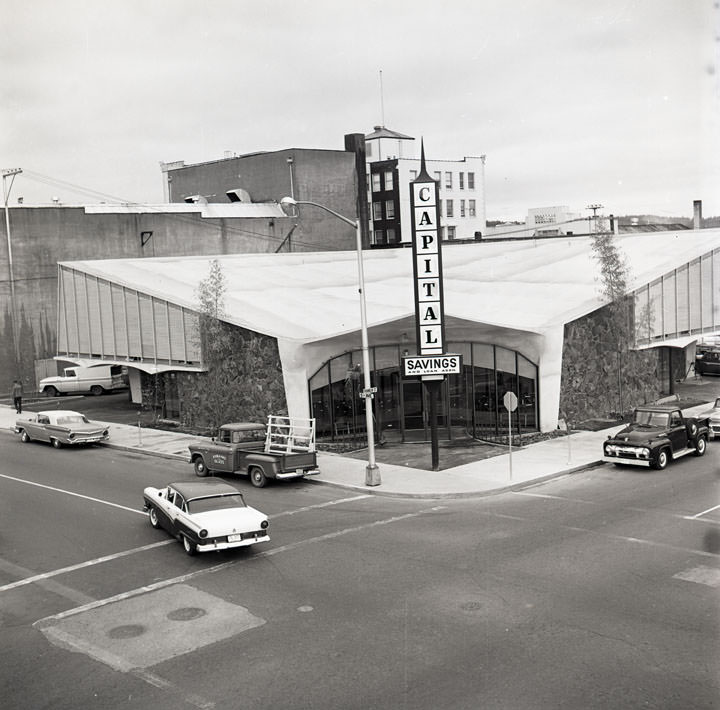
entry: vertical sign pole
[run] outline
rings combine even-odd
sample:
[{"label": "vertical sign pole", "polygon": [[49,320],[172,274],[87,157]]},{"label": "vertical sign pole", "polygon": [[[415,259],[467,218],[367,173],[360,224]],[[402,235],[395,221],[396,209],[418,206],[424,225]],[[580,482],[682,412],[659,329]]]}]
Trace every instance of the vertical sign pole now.
[{"label": "vertical sign pole", "polygon": [[439,450],[437,418],[437,406],[438,394],[440,389],[441,381],[433,380],[423,383],[427,391],[429,403],[429,410],[431,437],[431,463],[433,471],[439,471]]},{"label": "vertical sign pole", "polygon": [[518,402],[517,396],[513,392],[509,391],[504,394],[503,401],[504,405],[508,413],[508,424],[509,446],[509,476],[511,482],[512,480],[512,413],[517,408]]},{"label": "vertical sign pole", "polygon": [[[419,356],[438,356],[444,353],[445,344],[440,221],[439,191],[438,184],[427,172],[425,163],[424,144],[421,146],[421,163],[419,175],[410,185],[412,228],[412,245],[416,322],[416,341]],[[428,400],[431,435],[432,465],[433,470],[439,470],[437,414],[437,394],[445,375],[424,375],[422,379]]]},{"label": "vertical sign pole", "polygon": [[512,411],[509,410],[508,413],[509,421],[508,425],[509,437],[509,480],[512,481]]}]

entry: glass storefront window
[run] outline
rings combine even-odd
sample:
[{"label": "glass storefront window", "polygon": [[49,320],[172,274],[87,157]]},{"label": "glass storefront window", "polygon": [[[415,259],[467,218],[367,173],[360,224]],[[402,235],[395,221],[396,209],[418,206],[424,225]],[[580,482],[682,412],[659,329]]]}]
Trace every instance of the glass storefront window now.
[{"label": "glass storefront window", "polygon": [[[512,418],[513,430],[519,432],[537,431],[538,422],[538,377],[537,366],[521,354],[503,347],[479,343],[451,343],[447,352],[460,353],[463,358],[462,374],[449,376],[443,384],[438,409],[438,426],[442,438],[455,438],[468,435],[481,439],[493,439],[507,436],[509,416],[503,402],[506,392],[512,392],[518,397],[518,407]],[[403,379],[401,369],[401,344],[370,347],[371,385],[378,388],[373,403],[377,440],[416,440],[428,437],[427,407],[428,400],[421,382],[416,379]],[[364,386],[361,351],[341,354],[326,363],[310,378],[309,385],[312,416],[316,418],[317,435],[320,439],[345,440],[363,440],[366,436],[365,403],[359,395]]]}]

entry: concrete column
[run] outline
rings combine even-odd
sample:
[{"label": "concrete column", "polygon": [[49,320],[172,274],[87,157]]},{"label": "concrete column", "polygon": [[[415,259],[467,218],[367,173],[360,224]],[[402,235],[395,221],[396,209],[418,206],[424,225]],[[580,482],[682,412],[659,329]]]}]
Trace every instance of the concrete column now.
[{"label": "concrete column", "polygon": [[543,334],[543,346],[538,365],[539,371],[539,398],[540,410],[539,415],[541,432],[551,431],[557,428],[560,399],[560,393],[562,366],[562,355],[564,339],[564,326],[560,325],[547,330]]},{"label": "concrete column", "polygon": [[281,361],[289,417],[307,418],[311,416],[310,411],[307,368],[305,360],[303,344],[278,338],[278,348]]}]

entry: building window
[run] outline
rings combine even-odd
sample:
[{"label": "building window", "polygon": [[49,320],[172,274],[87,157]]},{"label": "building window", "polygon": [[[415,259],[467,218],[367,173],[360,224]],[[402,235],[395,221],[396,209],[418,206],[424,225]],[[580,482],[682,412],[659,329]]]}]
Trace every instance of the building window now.
[{"label": "building window", "polygon": [[380,173],[372,173],[372,191],[377,192],[381,191]]},{"label": "building window", "polygon": [[446,209],[446,216],[451,218],[454,217],[454,209],[453,200],[451,199],[447,199],[446,201],[445,199]]},{"label": "building window", "polygon": [[386,171],[384,174],[384,189],[387,191],[393,190],[393,171]]},{"label": "building window", "polygon": [[434,178],[437,183],[438,183],[438,188],[441,182],[441,172],[439,171],[435,171],[434,174]]},{"label": "building window", "polygon": [[476,215],[476,200],[472,199],[468,201],[468,213],[469,217],[475,217]]},{"label": "building window", "polygon": [[452,176],[452,172],[446,172],[445,175],[445,185],[446,189],[452,189],[453,185]]},{"label": "building window", "polygon": [[395,205],[393,200],[389,200],[385,202],[385,219],[395,219]]},{"label": "building window", "polygon": [[386,239],[385,232],[384,230],[376,230],[375,233],[375,243],[378,244],[384,244],[386,243]]},{"label": "building window", "polygon": [[372,155],[372,145],[374,145],[370,142],[367,142],[366,145],[366,153],[367,157],[371,157]]},{"label": "building window", "polygon": [[387,242],[388,244],[392,244],[397,242],[396,235],[396,233],[394,229],[389,229],[386,231],[387,237]]},{"label": "building window", "polygon": [[376,200],[373,204],[373,220],[383,220],[382,211],[382,203]]},{"label": "building window", "polygon": [[463,218],[466,216],[465,209],[465,200],[461,198],[460,203],[460,217]]},{"label": "building window", "polygon": [[459,175],[459,189],[463,190],[464,188],[464,172],[460,172]]},{"label": "building window", "polygon": [[413,180],[417,179],[418,173],[418,171],[416,170],[410,170],[410,177],[411,181],[415,181]]},{"label": "building window", "polygon": [[[449,352],[462,353],[463,367],[461,374],[449,375],[442,384],[442,401],[449,403],[445,412],[447,426],[439,427],[440,434],[444,439],[451,428],[463,429],[474,437],[492,441],[507,437],[509,423],[517,434],[538,430],[538,367],[520,353],[490,344],[464,341],[448,343]],[[366,422],[359,395],[363,387],[363,377],[359,364],[362,360],[362,351],[357,350],[330,358],[308,380],[311,414],[316,419],[316,433],[319,440],[347,441],[364,435]],[[376,388],[375,409],[377,428],[402,441],[430,440],[431,434],[426,421],[427,405],[418,394],[420,383],[404,380],[398,363],[407,343],[391,344],[369,348],[370,382]],[[502,403],[507,392],[514,392],[518,401],[516,413],[510,418]]]},{"label": "building window", "polygon": [[468,177],[468,189],[472,190],[475,189],[475,174],[472,172],[468,172],[467,179]]},{"label": "building window", "polygon": [[456,236],[456,228],[453,226],[448,226],[447,229],[447,236],[448,240],[454,240]]}]

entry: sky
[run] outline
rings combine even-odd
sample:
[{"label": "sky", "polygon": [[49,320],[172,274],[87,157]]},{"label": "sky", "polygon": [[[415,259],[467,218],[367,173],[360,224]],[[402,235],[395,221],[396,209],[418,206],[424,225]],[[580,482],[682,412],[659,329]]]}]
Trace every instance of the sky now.
[{"label": "sky", "polygon": [[23,174],[5,180],[11,205],[23,196],[24,203],[121,201],[159,204],[164,198],[160,163],[183,160],[188,164],[221,159],[225,154],[296,148],[343,149],[346,133],[370,133],[377,124],[423,140],[427,159],[460,160],[465,156],[486,155],[486,218],[523,221],[529,208],[562,205],[586,215],[588,204],[603,204],[602,213],[692,217],[693,200],[703,201],[703,216],[720,215],[720,0],[377,0],[85,0],[0,0],[0,169],[23,168]]}]

